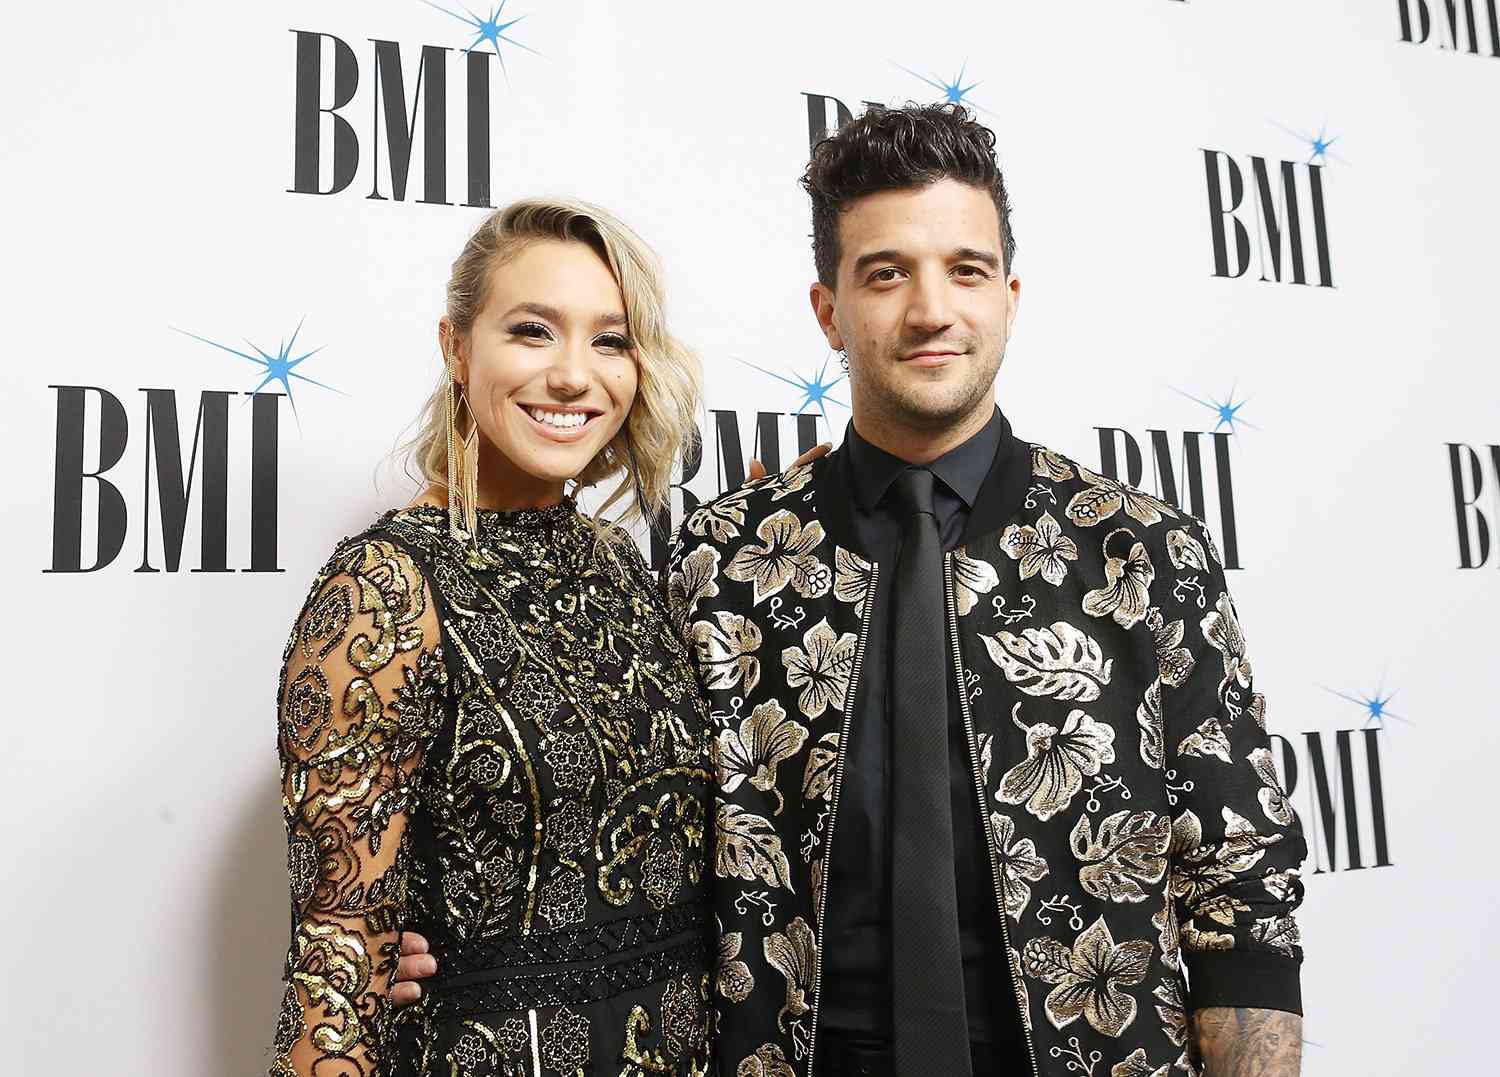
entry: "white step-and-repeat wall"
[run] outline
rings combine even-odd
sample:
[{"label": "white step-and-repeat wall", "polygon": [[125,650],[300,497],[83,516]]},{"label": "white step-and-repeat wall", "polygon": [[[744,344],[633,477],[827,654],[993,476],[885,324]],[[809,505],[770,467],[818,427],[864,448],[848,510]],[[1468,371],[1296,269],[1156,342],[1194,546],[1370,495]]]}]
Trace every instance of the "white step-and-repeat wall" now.
[{"label": "white step-and-repeat wall", "polygon": [[1008,0],[971,4],[508,0],[500,9],[411,0],[30,5],[12,12],[5,64],[5,452],[17,470],[4,538],[8,648],[0,824],[8,876],[1,900],[4,1072],[215,1077],[263,1070],[288,920],[275,762],[274,688],[284,632],[330,544],[412,493],[388,455],[435,379],[434,335],[449,263],[486,208],[525,195],[562,192],[611,206],[655,245],[666,262],[676,330],[702,351],[708,372],[702,460],[690,461],[676,508],[737,483],[750,455],[785,464],[804,443],[844,435],[848,390],[809,313],[809,209],[797,182],[813,138],[872,104],[961,99],[995,130],[1014,205],[1024,299],[999,394],[1017,429],[1204,515],[1227,559],[1287,779],[1313,849],[1306,871],[1306,1074],[1491,1073],[1496,963],[1497,601],[1500,597],[1500,56],[1496,0]]}]

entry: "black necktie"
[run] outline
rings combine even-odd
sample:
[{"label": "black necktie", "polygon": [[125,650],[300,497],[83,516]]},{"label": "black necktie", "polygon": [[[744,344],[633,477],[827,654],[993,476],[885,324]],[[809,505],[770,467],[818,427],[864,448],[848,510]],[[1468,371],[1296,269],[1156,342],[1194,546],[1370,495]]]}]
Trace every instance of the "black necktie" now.
[{"label": "black necktie", "polygon": [[893,1043],[896,1077],[970,1077],[971,1067],[958,920],[949,769],[947,659],[942,553],[933,500],[934,474],[923,468],[908,468],[895,479],[889,495],[904,523],[895,574],[890,685],[892,741],[892,957]]}]

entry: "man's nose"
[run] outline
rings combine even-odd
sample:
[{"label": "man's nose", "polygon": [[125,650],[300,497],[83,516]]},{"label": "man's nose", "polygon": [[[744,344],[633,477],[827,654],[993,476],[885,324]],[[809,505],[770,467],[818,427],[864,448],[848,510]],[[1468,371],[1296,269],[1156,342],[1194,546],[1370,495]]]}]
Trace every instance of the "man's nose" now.
[{"label": "man's nose", "polygon": [[906,322],[909,327],[929,331],[940,330],[952,324],[953,316],[946,278],[917,278],[909,293],[911,297],[906,313]]}]

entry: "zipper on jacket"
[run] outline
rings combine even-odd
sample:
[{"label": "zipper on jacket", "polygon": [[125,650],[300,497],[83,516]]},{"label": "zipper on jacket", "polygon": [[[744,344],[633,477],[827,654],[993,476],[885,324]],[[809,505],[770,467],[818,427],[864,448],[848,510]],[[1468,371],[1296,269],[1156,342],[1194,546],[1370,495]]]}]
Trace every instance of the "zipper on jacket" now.
[{"label": "zipper on jacket", "polygon": [[813,1076],[818,1022],[822,1007],[821,985],[824,963],[824,924],[831,868],[831,845],[836,819],[856,695],[874,609],[879,577],[879,564],[872,562],[870,584],[851,670],[837,752],[830,804],[828,826],[824,841],[822,884],[816,908],[818,954],[812,994],[816,1004],[812,1017],[808,1048],[808,1077]]},{"label": "zipper on jacket", "polygon": [[987,816],[985,794],[976,734],[973,725],[963,667],[954,589],[954,562],[952,553],[946,553],[944,578],[947,616],[958,694],[977,797],[980,821],[989,855],[996,901],[1007,959],[1014,979],[1015,998],[1019,1011],[1033,1077],[1041,1077],[1028,1013],[1023,998],[1021,987],[1023,971],[1016,960],[1011,960],[1012,947],[1008,928],[999,858],[994,835]]}]

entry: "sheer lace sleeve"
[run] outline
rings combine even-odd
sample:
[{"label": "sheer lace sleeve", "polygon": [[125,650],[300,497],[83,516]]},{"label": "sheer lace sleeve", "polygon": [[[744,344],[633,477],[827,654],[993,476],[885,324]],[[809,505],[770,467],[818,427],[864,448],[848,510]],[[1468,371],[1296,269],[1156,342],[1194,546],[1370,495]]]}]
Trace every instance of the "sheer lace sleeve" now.
[{"label": "sheer lace sleeve", "polygon": [[371,1077],[381,1072],[378,1057],[380,1030],[388,1013],[387,991],[396,960],[398,912],[406,866],[403,844],[407,814],[416,799],[414,780],[424,747],[437,727],[446,686],[437,617],[421,572],[408,554],[390,542],[368,539],[343,545],[316,580],[287,645],[279,688],[279,746],[291,892],[292,936],[286,963],[286,985],[271,1077]]}]

